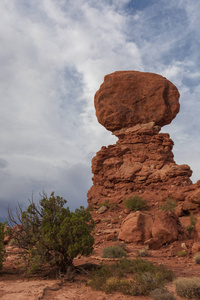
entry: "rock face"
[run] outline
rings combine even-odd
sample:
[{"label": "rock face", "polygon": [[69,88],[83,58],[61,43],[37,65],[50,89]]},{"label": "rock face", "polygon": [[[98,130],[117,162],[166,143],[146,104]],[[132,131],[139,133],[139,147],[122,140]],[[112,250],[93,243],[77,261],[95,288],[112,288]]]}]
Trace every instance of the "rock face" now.
[{"label": "rock face", "polygon": [[144,244],[148,245],[152,249],[159,249],[162,245],[167,244],[179,239],[182,239],[185,235],[184,229],[182,227],[177,216],[172,212],[160,212],[159,215],[152,215],[149,213],[145,213],[137,211],[138,212],[131,213],[126,217],[122,224],[119,234],[118,239],[130,243],[140,244]]},{"label": "rock face", "polygon": [[179,111],[179,93],[177,89],[173,84],[163,77],[155,74],[132,71],[122,72],[118,72],[105,76],[104,82],[95,96],[95,102],[96,114],[99,122],[119,138],[116,144],[101,148],[92,161],[93,185],[88,193],[88,203],[96,207],[101,203],[109,200],[109,204],[116,203],[120,205],[125,199],[135,195],[141,196],[152,206],[157,206],[168,197],[172,197],[178,201],[177,213],[180,215],[200,210],[200,181],[193,185],[190,179],[192,172],[188,165],[177,165],[174,160],[172,150],[174,144],[168,133],[160,133],[161,127],[170,123]]},{"label": "rock face", "polygon": [[156,126],[154,122],[146,124],[139,125],[123,130],[123,129],[115,133],[119,139],[116,144],[107,147],[103,147],[92,160],[93,184],[88,193],[88,202],[93,205],[102,203],[106,200],[117,203],[132,195],[145,193],[148,191],[148,196],[153,196],[149,193],[151,190],[154,194],[161,190],[160,196],[167,197],[171,191],[177,192],[177,186],[185,187],[191,185],[190,177],[192,172],[189,166],[185,165],[177,165],[174,160],[172,151],[173,143],[168,134],[164,133],[159,133],[160,127]]},{"label": "rock face", "polygon": [[113,132],[122,128],[132,127],[137,124],[144,124],[153,121],[156,125],[163,126],[169,124],[175,117],[179,110],[179,93],[176,87],[169,81],[165,78],[157,74],[134,71],[122,71],[120,72],[116,72],[105,76],[104,82],[95,95],[95,106],[97,118],[100,124],[101,124],[107,129]]}]

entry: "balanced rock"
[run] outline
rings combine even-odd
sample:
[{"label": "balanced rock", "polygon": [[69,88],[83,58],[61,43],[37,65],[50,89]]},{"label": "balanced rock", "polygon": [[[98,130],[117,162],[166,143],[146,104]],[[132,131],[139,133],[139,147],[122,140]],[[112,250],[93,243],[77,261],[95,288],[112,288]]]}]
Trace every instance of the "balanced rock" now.
[{"label": "balanced rock", "polygon": [[[96,110],[97,120],[107,129],[113,132],[118,138],[116,144],[101,148],[92,160],[93,185],[88,192],[88,203],[96,208],[101,204],[109,200],[109,204],[115,203],[124,209],[123,203],[125,199],[137,195],[141,197],[147,201],[149,206],[159,208],[159,205],[165,201],[169,197],[181,203],[176,211],[179,216],[193,212],[197,213],[200,209],[200,181],[193,185],[190,179],[192,172],[189,166],[185,164],[181,165],[176,164],[172,150],[174,144],[168,133],[160,133],[161,127],[170,123],[179,111],[179,93],[176,87],[172,83],[162,76],[156,74],[134,71],[121,71],[106,75],[104,81],[95,95],[94,101]],[[152,237],[155,240],[160,237]]]},{"label": "balanced rock", "polygon": [[133,71],[119,71],[108,75],[104,77],[104,82],[96,93],[94,103],[95,103],[96,115],[99,123],[112,132],[124,128],[132,127],[137,124],[143,124],[151,122],[155,122],[155,125],[163,126],[169,124],[175,117],[179,110],[179,93],[176,87],[167,79],[159,75],[152,73]]}]

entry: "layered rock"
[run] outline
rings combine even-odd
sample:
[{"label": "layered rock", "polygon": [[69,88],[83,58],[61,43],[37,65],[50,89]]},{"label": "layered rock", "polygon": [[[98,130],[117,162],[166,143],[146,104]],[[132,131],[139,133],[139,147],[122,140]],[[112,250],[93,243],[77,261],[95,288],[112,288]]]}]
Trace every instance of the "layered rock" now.
[{"label": "layered rock", "polygon": [[146,193],[146,190],[156,192],[160,189],[166,198],[171,191],[175,191],[177,186],[185,187],[191,185],[190,177],[192,172],[189,166],[185,165],[177,165],[174,160],[172,151],[173,143],[168,134],[164,133],[159,133],[160,128],[153,122],[147,124],[139,125],[129,128],[125,130],[121,130],[115,133],[119,139],[116,144],[107,147],[103,147],[92,160],[93,184],[88,193],[88,202],[93,205],[102,203],[106,200],[110,200],[110,203],[114,202],[118,203],[133,194],[142,193]]},{"label": "layered rock", "polygon": [[156,201],[161,201],[171,196],[181,202],[178,208],[179,214],[188,213],[192,210],[198,209],[200,205],[200,182],[193,186],[190,178],[192,171],[188,165],[177,165],[174,160],[172,150],[174,144],[168,133],[160,133],[161,127],[170,123],[179,111],[179,93],[176,87],[169,81],[160,75],[148,73],[132,71],[122,71],[105,76],[104,82],[95,96],[95,105],[97,118],[100,123],[118,137],[116,144],[101,148],[92,161],[93,185],[88,193],[88,201],[90,205],[97,206],[107,200],[111,203],[121,203],[124,199],[137,194],[143,197],[154,205]]}]

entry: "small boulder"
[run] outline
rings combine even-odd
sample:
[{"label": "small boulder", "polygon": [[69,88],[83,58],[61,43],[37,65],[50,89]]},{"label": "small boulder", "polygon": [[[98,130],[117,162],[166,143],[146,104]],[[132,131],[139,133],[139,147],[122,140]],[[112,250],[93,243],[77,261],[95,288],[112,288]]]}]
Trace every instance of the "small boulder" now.
[{"label": "small boulder", "polygon": [[191,248],[193,254],[199,252],[200,252],[200,242],[194,242],[192,246],[192,250]]},{"label": "small boulder", "polygon": [[102,214],[107,210],[107,207],[105,206],[101,206],[97,211],[97,213]]},{"label": "small boulder", "polygon": [[157,215],[155,217],[152,229],[152,237],[157,240],[159,241],[160,247],[165,244],[168,244],[174,241],[179,239],[180,237],[184,235],[184,230],[181,225],[179,220],[175,213],[174,213],[170,211],[163,211],[165,212],[161,212]]},{"label": "small boulder", "polygon": [[143,213],[138,211],[136,212],[130,213],[125,219],[122,224],[119,234],[118,239],[130,243],[144,243],[144,241],[151,238],[151,230],[153,223],[153,219],[152,215],[145,213]]}]

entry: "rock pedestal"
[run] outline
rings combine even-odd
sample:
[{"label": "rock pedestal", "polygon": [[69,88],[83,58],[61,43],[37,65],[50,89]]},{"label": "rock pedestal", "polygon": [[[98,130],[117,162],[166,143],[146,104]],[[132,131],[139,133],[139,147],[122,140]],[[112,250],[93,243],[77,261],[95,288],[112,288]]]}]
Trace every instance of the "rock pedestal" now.
[{"label": "rock pedestal", "polygon": [[88,193],[88,202],[93,205],[105,202],[106,199],[111,203],[118,203],[133,194],[141,194],[147,192],[147,190],[157,192],[159,189],[166,193],[179,187],[188,186],[192,183],[190,179],[192,172],[189,166],[185,165],[177,165],[174,160],[172,151],[173,143],[168,134],[164,133],[159,133],[160,127],[152,123],[137,125],[114,133],[119,139],[115,145],[102,148],[92,160],[93,184]]},{"label": "rock pedestal", "polygon": [[155,74],[133,71],[122,71],[105,76],[104,81],[100,88],[95,95],[95,105],[97,118],[100,123],[118,137],[117,143],[101,149],[92,160],[93,184],[88,193],[88,204],[96,206],[109,200],[109,203],[121,203],[125,199],[135,195],[141,196],[151,204],[154,205],[164,200],[169,196],[181,202],[179,206],[179,215],[190,212],[191,206],[193,211],[200,208],[200,184],[193,185],[190,179],[192,172],[188,165],[177,165],[174,160],[172,150],[174,144],[168,133],[159,133],[162,126],[170,123],[179,111],[179,93],[176,87],[172,83],[162,76]]}]

